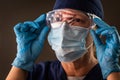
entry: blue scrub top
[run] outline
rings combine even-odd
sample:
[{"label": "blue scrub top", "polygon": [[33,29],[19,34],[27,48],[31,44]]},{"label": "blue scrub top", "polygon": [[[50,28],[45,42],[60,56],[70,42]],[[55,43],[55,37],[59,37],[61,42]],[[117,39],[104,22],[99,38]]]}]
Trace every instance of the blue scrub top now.
[{"label": "blue scrub top", "polygon": [[[36,63],[32,72],[29,72],[28,77],[28,79],[26,80],[67,80],[67,77],[65,72],[62,66],[61,67],[61,63],[57,60],[55,61],[53,61],[41,62],[37,64]],[[104,80],[102,76],[101,70],[99,64],[97,64],[97,65],[92,68],[94,69],[91,69],[91,70],[86,76],[84,79],[85,80]]]}]

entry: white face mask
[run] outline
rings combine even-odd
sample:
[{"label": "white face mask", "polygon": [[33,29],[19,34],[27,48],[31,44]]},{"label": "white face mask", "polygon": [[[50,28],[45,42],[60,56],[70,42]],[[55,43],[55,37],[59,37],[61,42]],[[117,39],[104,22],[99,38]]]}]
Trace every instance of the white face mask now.
[{"label": "white face mask", "polygon": [[67,62],[74,61],[82,56],[87,52],[86,43],[86,38],[88,34],[89,30],[89,28],[85,28],[77,26],[70,26],[65,22],[61,22],[57,23],[53,23],[50,25],[54,27],[57,26],[56,28],[52,28],[48,36],[48,41],[52,48],[55,52],[58,59],[59,60],[65,62]]}]

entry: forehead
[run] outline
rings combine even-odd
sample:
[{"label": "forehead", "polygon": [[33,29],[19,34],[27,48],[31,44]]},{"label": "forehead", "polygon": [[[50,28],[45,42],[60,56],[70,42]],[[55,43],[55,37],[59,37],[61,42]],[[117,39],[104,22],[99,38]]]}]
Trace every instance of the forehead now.
[{"label": "forehead", "polygon": [[65,15],[71,16],[70,15],[72,16],[75,15],[79,17],[80,15],[80,17],[84,17],[88,18],[89,16],[88,17],[87,13],[80,11],[72,9],[59,9],[61,10],[57,10],[56,13],[57,15],[58,13],[64,16]]}]

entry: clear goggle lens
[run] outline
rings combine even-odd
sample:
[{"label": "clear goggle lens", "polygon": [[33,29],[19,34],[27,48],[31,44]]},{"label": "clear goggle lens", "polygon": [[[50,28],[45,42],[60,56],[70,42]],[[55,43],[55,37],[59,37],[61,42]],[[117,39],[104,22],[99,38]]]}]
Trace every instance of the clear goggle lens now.
[{"label": "clear goggle lens", "polygon": [[51,24],[55,23],[66,22],[70,25],[75,26],[80,26],[86,28],[93,28],[94,25],[95,27],[95,23],[93,21],[94,18],[100,18],[96,16],[96,15],[88,13],[85,13],[81,11],[70,9],[57,9],[59,10],[54,10],[47,13],[46,19],[48,26],[50,26],[52,28]]}]

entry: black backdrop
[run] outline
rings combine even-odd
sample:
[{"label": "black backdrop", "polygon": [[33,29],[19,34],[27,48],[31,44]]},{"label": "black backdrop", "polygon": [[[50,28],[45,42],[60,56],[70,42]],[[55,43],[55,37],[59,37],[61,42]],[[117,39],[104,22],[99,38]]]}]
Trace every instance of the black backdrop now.
[{"label": "black backdrop", "polygon": [[[45,13],[50,10],[52,10],[53,5],[54,1],[55,0],[0,0],[0,80],[4,80],[9,71],[11,67],[11,64],[16,54],[16,47],[15,36],[13,30],[13,26],[19,22],[27,21],[31,21],[37,18],[40,14]],[[119,28],[120,24],[120,15],[119,17],[120,11],[120,0],[102,0],[103,4],[105,16],[105,20],[108,24],[116,26],[120,30]],[[39,59],[37,60],[40,61],[51,60],[55,59],[54,53],[51,50],[46,39],[46,42],[42,53]]]}]

